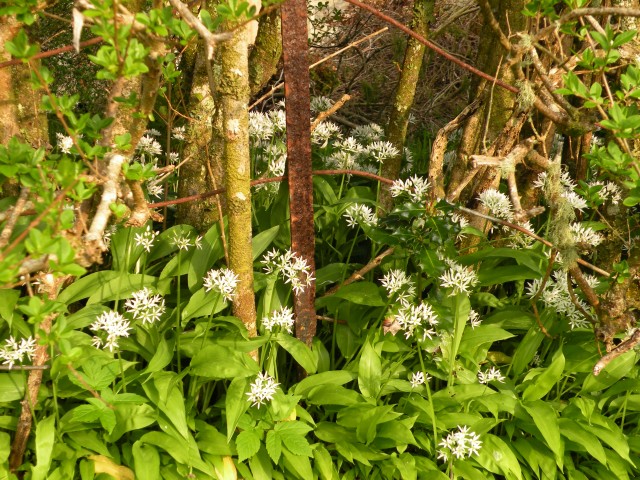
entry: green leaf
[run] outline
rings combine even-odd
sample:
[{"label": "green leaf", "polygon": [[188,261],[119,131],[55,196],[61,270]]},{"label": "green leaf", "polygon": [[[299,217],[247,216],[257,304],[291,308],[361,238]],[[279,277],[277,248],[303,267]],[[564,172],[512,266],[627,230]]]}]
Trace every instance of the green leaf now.
[{"label": "green leaf", "polygon": [[243,377],[235,377],[228,386],[225,402],[226,412],[227,440],[229,443],[234,434],[240,418],[248,409],[250,405],[245,394],[245,391],[247,387],[247,379]]},{"label": "green leaf", "polygon": [[55,435],[56,431],[55,424],[55,416],[52,415],[41,420],[37,423],[35,439],[35,449],[37,462],[36,466],[32,466],[32,480],[43,480],[47,478],[47,474],[50,468],[52,459],[52,455],[55,442]]},{"label": "green leaf", "polygon": [[507,331],[494,325],[481,325],[472,329],[465,329],[460,345],[460,350],[464,352],[467,348],[476,347],[485,344],[491,344],[497,341],[503,340],[514,337],[514,335]]},{"label": "green leaf", "polygon": [[531,402],[522,403],[522,406],[531,416],[536,426],[540,431],[550,450],[554,453],[558,467],[562,470],[563,466],[564,448],[564,443],[561,438],[556,410],[549,404],[541,400],[536,400]]},{"label": "green leaf", "polygon": [[235,442],[238,454],[238,461],[241,462],[256,455],[260,447],[260,438],[256,430],[246,430],[239,433],[235,440]]},{"label": "green leaf", "polygon": [[267,433],[266,440],[266,448],[269,455],[275,464],[278,463],[282,452],[282,448],[281,439],[275,431],[272,430]]},{"label": "green leaf", "polygon": [[606,466],[606,455],[601,443],[597,436],[586,430],[578,423],[572,419],[564,418],[559,418],[559,427],[562,435],[571,441],[581,446],[592,456],[601,463]]},{"label": "green leaf", "polygon": [[633,350],[623,354],[616,358],[607,365],[605,369],[596,376],[591,373],[584,381],[582,388],[582,392],[587,393],[598,391],[602,391],[630,373],[634,367],[636,362],[636,354]]},{"label": "green leaf", "polygon": [[257,260],[275,239],[278,235],[280,230],[280,226],[278,225],[263,231],[254,236],[252,242],[252,249],[253,261]]},{"label": "green leaf", "polygon": [[361,356],[358,368],[358,386],[363,396],[367,398],[375,400],[379,395],[381,387],[382,371],[380,354],[374,348],[368,340],[364,345]]},{"label": "green leaf", "polygon": [[307,396],[307,401],[309,404],[320,405],[340,405],[347,406],[356,404],[364,401],[363,397],[357,392],[353,390],[347,389],[339,385],[321,385],[312,389]]},{"label": "green leaf", "polygon": [[218,345],[209,345],[196,353],[191,362],[191,368],[192,374],[211,379],[228,379],[249,377],[257,374],[261,371],[259,365],[253,360],[249,354],[237,351]]},{"label": "green leaf", "polygon": [[316,372],[318,359],[316,354],[302,342],[294,337],[283,333],[274,335],[276,342],[289,353],[295,360],[308,374],[312,374]]},{"label": "green leaf", "polygon": [[187,425],[186,412],[184,401],[184,396],[181,387],[181,383],[178,376],[173,372],[163,372],[155,372],[151,377],[150,381],[143,383],[143,388],[148,397],[169,420],[173,426],[183,438],[187,439],[189,435],[189,430]]},{"label": "green leaf", "polygon": [[306,396],[314,387],[321,385],[343,385],[358,378],[356,373],[343,370],[337,370],[335,371],[328,371],[306,377],[294,387],[294,394]]},{"label": "green leaf", "polygon": [[282,435],[282,440],[285,446],[289,451],[295,455],[310,457],[313,455],[313,451],[308,441],[304,436],[300,435]]},{"label": "green leaf", "polygon": [[302,479],[313,479],[313,473],[309,459],[307,456],[296,455],[292,452],[291,452],[286,448],[282,450],[284,457],[284,465],[289,471],[294,472]]},{"label": "green leaf", "polygon": [[17,290],[11,289],[0,289],[0,317],[8,323],[10,329],[13,316],[15,310],[15,306],[21,293]]},{"label": "green leaf", "polygon": [[9,373],[0,373],[0,397],[3,403],[13,402],[20,400],[24,397],[25,377],[21,372],[11,372]]},{"label": "green leaf", "polygon": [[[520,342],[513,357],[512,366],[513,371],[517,375],[521,374],[534,357],[540,346],[545,336],[537,322],[535,322]],[[545,309],[540,316],[540,322],[547,330],[553,323],[553,312],[549,309]]]},{"label": "green leaf", "polygon": [[370,306],[374,306],[378,307],[385,306],[385,303],[380,295],[379,288],[377,285],[371,282],[355,282],[342,287],[332,296],[334,297],[344,299],[356,304]]},{"label": "green leaf", "polygon": [[486,434],[481,437],[483,444],[478,456],[474,457],[479,464],[490,472],[498,474],[503,473],[507,479],[514,479],[522,480],[523,478],[519,462],[516,456],[509,446],[500,438],[494,435]]},{"label": "green leaf", "polygon": [[137,441],[133,444],[132,453],[134,461],[136,480],[154,480],[161,478],[160,471],[160,456],[156,448],[152,445],[145,444]]},{"label": "green leaf", "polygon": [[186,306],[184,306],[181,313],[183,323],[185,323],[193,318],[204,317],[218,313],[226,308],[227,303],[219,293],[215,291],[206,292],[204,288],[201,288],[190,296],[189,300]]},{"label": "green leaf", "polygon": [[561,349],[558,349],[555,353],[551,364],[527,386],[522,396],[523,401],[538,400],[548,393],[554,385],[558,382],[562,375],[565,364],[565,359]]},{"label": "green leaf", "polygon": [[333,463],[331,456],[325,447],[321,444],[317,444],[313,451],[314,461],[314,468],[322,480],[337,480],[339,477],[338,473]]},{"label": "green leaf", "polygon": [[175,342],[175,337],[167,341],[163,336],[157,345],[153,356],[149,362],[145,371],[147,373],[153,373],[161,370],[169,364],[173,358]]}]

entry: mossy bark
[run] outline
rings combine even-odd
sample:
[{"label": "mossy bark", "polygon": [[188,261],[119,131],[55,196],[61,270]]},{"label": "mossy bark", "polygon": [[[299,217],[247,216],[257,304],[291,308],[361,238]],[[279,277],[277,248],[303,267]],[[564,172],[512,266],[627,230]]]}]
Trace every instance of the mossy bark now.
[{"label": "mossy bark", "polygon": [[[402,69],[392,108],[387,131],[387,140],[391,143],[400,151],[399,155],[385,162],[381,169],[381,175],[386,178],[397,179],[400,173],[410,113],[414,100],[426,47],[411,36],[407,43]],[[428,25],[433,13],[434,0],[415,0],[413,11],[413,18],[412,29],[423,37],[428,38]],[[384,184],[380,187],[379,200],[379,214],[388,212],[392,206],[393,202],[388,185]]]},{"label": "mossy bark", "polygon": [[278,9],[263,16],[260,20],[256,41],[249,58],[249,73],[250,95],[253,96],[258,93],[277,71],[277,66],[282,54],[282,42],[280,10]]},{"label": "mossy bark", "polygon": [[246,26],[237,30],[232,39],[221,45],[219,59],[221,68],[218,87],[219,99],[219,107],[222,112],[222,132],[224,136],[224,165],[229,234],[229,266],[239,277],[236,296],[233,303],[233,313],[245,324],[250,336],[256,336],[256,315],[253,285],[252,230],[250,178],[250,154],[248,128],[249,77],[248,60],[248,50],[251,40],[251,30]]}]

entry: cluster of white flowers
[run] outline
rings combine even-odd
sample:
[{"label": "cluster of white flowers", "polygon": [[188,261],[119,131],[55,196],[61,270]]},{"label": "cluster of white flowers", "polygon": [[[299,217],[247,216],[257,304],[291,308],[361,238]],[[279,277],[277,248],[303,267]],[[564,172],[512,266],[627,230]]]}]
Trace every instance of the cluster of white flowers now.
[{"label": "cluster of white flowers", "polygon": [[314,279],[306,260],[294,253],[289,248],[286,252],[282,253],[274,249],[263,256],[264,270],[269,274],[275,273],[276,274],[281,273],[285,282],[291,284],[293,290],[297,293],[303,292],[305,288],[311,285]]},{"label": "cluster of white flowers", "polygon": [[469,430],[468,426],[459,426],[458,431],[449,433],[439,444],[441,448],[438,453],[438,458],[446,462],[450,456],[460,459],[478,454],[482,444],[479,435]]},{"label": "cluster of white flowers", "polygon": [[471,293],[471,289],[479,282],[476,273],[471,268],[461,265],[454,261],[449,259],[445,259],[445,263],[448,265],[448,269],[438,278],[441,280],[441,286],[445,288],[453,288],[454,294],[463,293]]},{"label": "cluster of white flowers", "polygon": [[[574,191],[577,186],[567,171],[562,171],[559,178],[561,186],[563,190],[561,196],[570,204],[572,208],[582,211],[588,207],[587,203],[585,199]],[[550,184],[549,176],[547,172],[541,172],[536,180],[533,184],[535,188],[542,188],[544,192],[548,191]]]},{"label": "cluster of white flowers", "polygon": [[267,113],[257,112],[253,111],[249,113],[249,135],[251,139],[259,143],[267,141],[274,137],[274,136],[285,132],[286,128],[286,118],[284,110],[276,109]]},{"label": "cluster of white flowers", "polygon": [[361,125],[354,128],[351,133],[356,139],[366,144],[374,142],[384,137],[384,131],[382,127],[374,123],[369,123],[371,124]]},{"label": "cluster of white flowers", "polygon": [[10,369],[17,363],[22,363],[26,357],[30,362],[35,354],[36,344],[36,340],[30,336],[30,337],[21,339],[20,342],[16,341],[12,335],[9,338],[5,340],[5,345],[0,348],[0,358],[3,362],[3,364],[8,365]]},{"label": "cluster of white flowers", "polygon": [[164,188],[160,181],[160,177],[155,177],[149,180],[146,184],[147,192],[149,195],[157,198],[161,198],[164,193]]},{"label": "cluster of white flowers", "polygon": [[170,164],[174,165],[178,163],[179,161],[179,153],[175,152],[170,152],[169,155],[168,159]]},{"label": "cluster of white flowers", "polygon": [[212,269],[208,271],[203,281],[203,285],[207,292],[213,290],[219,293],[228,301],[232,301],[235,296],[237,285],[239,281],[239,277],[231,270],[226,267],[219,269]]},{"label": "cluster of white flowers", "polygon": [[511,222],[513,219],[513,207],[508,197],[504,194],[494,189],[487,189],[480,194],[478,198],[480,202],[494,217]]},{"label": "cluster of white flowers", "polygon": [[600,245],[604,241],[604,237],[589,227],[583,225],[579,223],[573,223],[570,225],[570,229],[573,235],[575,242],[587,248],[594,247]]},{"label": "cluster of white flowers", "polygon": [[407,303],[403,303],[394,316],[394,320],[405,333],[405,338],[409,338],[415,334],[418,340],[424,341],[427,338],[431,339],[437,334],[434,328],[438,323],[438,318],[430,305],[425,302],[423,302],[418,305],[412,305]]},{"label": "cluster of white flowers", "polygon": [[185,138],[186,132],[186,127],[184,126],[180,126],[178,127],[174,127],[172,131],[172,136],[177,140],[184,141],[186,137]]},{"label": "cluster of white flowers", "polygon": [[69,136],[64,135],[57,131],[56,135],[57,141],[57,145],[60,150],[61,151],[66,154],[69,154],[71,149],[74,146],[73,139]]},{"label": "cluster of white flowers", "polygon": [[99,336],[94,336],[92,344],[97,348],[103,347],[108,348],[111,352],[119,346],[119,339],[122,337],[128,337],[131,329],[129,321],[119,313],[111,310],[102,313],[90,327],[95,333],[106,332],[106,340],[101,339]]},{"label": "cluster of white flowers", "polygon": [[346,218],[348,226],[353,228],[359,225],[374,226],[377,224],[378,218],[371,208],[363,204],[356,203],[349,206],[344,213],[344,217]]},{"label": "cluster of white flowers", "polygon": [[272,311],[270,315],[262,318],[262,324],[265,330],[272,332],[274,328],[279,327],[281,328],[279,329],[288,333],[292,333],[295,322],[293,311],[290,307],[284,307],[279,310]]},{"label": "cluster of white flowers", "polygon": [[469,323],[473,330],[474,329],[482,324],[482,320],[478,312],[472,309],[471,308],[469,315]]},{"label": "cluster of white flowers", "polygon": [[251,391],[246,394],[253,406],[260,408],[260,406],[268,401],[271,401],[276,392],[277,388],[279,384],[265,372],[261,372],[257,377],[255,381],[250,385]]},{"label": "cluster of white flowers", "polygon": [[156,129],[152,128],[150,129],[148,129],[145,133],[145,135],[152,136],[160,136],[161,134],[161,132]]},{"label": "cluster of white flowers", "polygon": [[402,303],[408,303],[415,295],[415,287],[414,283],[407,275],[404,271],[397,269],[392,269],[383,276],[381,283],[387,291],[389,297],[397,295],[398,300]]},{"label": "cluster of white flowers", "polygon": [[478,377],[479,383],[483,384],[487,384],[493,381],[496,381],[504,384],[505,378],[501,373],[499,369],[493,366],[484,372],[480,370],[477,375]]},{"label": "cluster of white flowers", "polygon": [[174,231],[171,241],[179,250],[188,250],[192,245],[190,236],[186,234],[184,235]]},{"label": "cluster of white flowers", "polygon": [[150,252],[152,247],[153,247],[154,241],[159,232],[152,230],[150,226],[147,226],[145,230],[141,233],[136,233],[134,236],[134,241],[136,245],[142,247],[145,251]]},{"label": "cluster of white flowers", "polygon": [[329,121],[324,121],[317,125],[311,134],[311,140],[313,144],[318,145],[323,148],[327,146],[330,140],[336,140],[340,138],[342,134],[341,135],[340,127],[334,123]]},{"label": "cluster of white flowers", "polygon": [[320,113],[326,111],[333,106],[334,102],[329,98],[325,96],[313,96],[310,101],[310,108],[311,112]]},{"label": "cluster of white flowers", "polygon": [[373,142],[366,147],[367,153],[372,157],[379,163],[381,164],[388,160],[400,155],[400,151],[394,145],[387,141],[379,141],[381,140]]},{"label": "cluster of white flowers", "polygon": [[395,180],[390,188],[391,195],[394,197],[398,197],[402,195],[408,196],[413,203],[424,203],[428,198],[431,186],[427,179],[415,175],[405,180]]},{"label": "cluster of white flowers", "polygon": [[597,192],[600,199],[604,201],[610,201],[614,205],[619,204],[622,200],[622,192],[620,188],[614,183],[610,181],[602,182],[604,181],[593,181],[587,185],[592,188],[598,186],[603,187]]},{"label": "cluster of white flowers", "polygon": [[[534,238],[519,231],[512,231],[513,234],[510,239],[510,245],[514,248],[530,248],[534,244],[535,240]],[[534,227],[528,220],[519,224],[522,227],[532,232],[534,231]]]},{"label": "cluster of white flowers", "polygon": [[159,320],[166,310],[164,299],[159,295],[154,295],[150,288],[144,287],[143,289],[133,293],[131,297],[125,303],[125,310],[131,314],[135,320],[142,320],[143,324],[152,324]]},{"label": "cluster of white flowers", "polygon": [[[588,321],[584,316],[571,299],[568,288],[566,274],[563,272],[555,272],[547,281],[539,298],[544,303],[546,308],[550,308],[568,319],[571,329],[589,327]],[[540,288],[541,280],[537,279],[527,286],[527,295],[531,297],[535,296]],[[596,288],[599,282],[596,277],[589,275],[585,275],[585,279],[591,288]],[[582,299],[576,298],[577,302],[584,311],[589,311],[589,308]],[[574,293],[578,287],[573,287]]]},{"label": "cluster of white flowers", "polygon": [[144,135],[140,140],[137,146],[137,151],[138,149],[142,155],[146,154],[154,157],[162,154],[162,149],[160,144],[152,137],[148,135]]},{"label": "cluster of white flowers", "polygon": [[410,382],[412,390],[413,389],[417,388],[419,386],[424,384],[430,380],[431,380],[431,377],[427,374],[421,371],[416,371],[418,372],[413,373]]}]

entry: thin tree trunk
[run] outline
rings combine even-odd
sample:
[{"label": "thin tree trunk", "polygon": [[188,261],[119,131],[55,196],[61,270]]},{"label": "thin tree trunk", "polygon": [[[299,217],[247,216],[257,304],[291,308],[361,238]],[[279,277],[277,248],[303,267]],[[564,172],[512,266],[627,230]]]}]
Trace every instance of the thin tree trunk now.
[{"label": "thin tree trunk", "polygon": [[[410,114],[413,104],[425,52],[426,46],[411,36],[407,42],[401,75],[397,88],[387,131],[387,139],[400,151],[399,155],[386,161],[382,166],[381,175],[386,178],[395,179],[399,177]],[[433,11],[434,0],[415,0],[413,10],[413,17],[412,30],[427,39],[429,29],[429,21]],[[389,191],[390,186],[383,183],[380,188],[379,201],[379,214],[388,212],[392,208],[393,200]]]},{"label": "thin tree trunk", "polygon": [[278,9],[263,16],[260,20],[259,27],[254,47],[251,52],[249,60],[250,88],[250,95],[254,96],[262,89],[276,72],[278,63],[282,54],[282,40],[280,10]]}]

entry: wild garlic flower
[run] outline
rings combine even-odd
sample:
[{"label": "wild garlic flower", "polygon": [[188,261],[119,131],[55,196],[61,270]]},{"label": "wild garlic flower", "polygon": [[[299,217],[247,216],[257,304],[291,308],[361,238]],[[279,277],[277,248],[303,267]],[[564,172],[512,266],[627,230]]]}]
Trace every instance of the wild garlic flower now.
[{"label": "wild garlic flower", "polygon": [[148,129],[145,133],[145,135],[152,136],[160,136],[161,134],[161,132],[156,129],[155,129],[151,128],[153,129]]},{"label": "wild garlic flower", "polygon": [[203,237],[200,235],[199,235],[194,239],[195,248],[199,250],[202,249],[202,243]]},{"label": "wild garlic flower", "polygon": [[273,110],[268,113],[268,117],[272,124],[274,133],[284,133],[286,130],[286,115],[284,110]]},{"label": "wild garlic flower", "polygon": [[236,289],[239,282],[239,277],[231,270],[226,267],[219,269],[211,269],[204,278],[203,285],[207,292],[213,290],[221,294],[226,301],[232,301],[236,294]]},{"label": "wild garlic flower", "polygon": [[580,211],[584,211],[588,206],[586,200],[578,194],[573,191],[569,191],[567,190],[560,195],[570,204],[572,208]]},{"label": "wild garlic flower", "polygon": [[148,135],[144,135],[140,140],[137,147],[141,154],[147,154],[151,156],[157,156],[162,154],[162,149],[160,144],[155,139]]},{"label": "wild garlic flower", "polygon": [[172,244],[180,250],[188,250],[192,246],[191,239],[188,234],[183,235],[177,232],[173,232],[173,236],[171,239]]},{"label": "wild garlic flower", "polygon": [[471,308],[469,315],[469,323],[473,330],[474,329],[482,324],[482,320],[478,312],[472,309]]},{"label": "wild garlic flower", "polygon": [[164,298],[159,295],[153,295],[152,291],[145,286],[143,289],[133,293],[131,297],[125,301],[125,310],[132,315],[134,319],[142,321],[143,325],[155,323],[159,320],[166,310]]},{"label": "wild garlic flower", "polygon": [[351,131],[351,134],[358,140],[367,144],[380,140],[384,138],[384,131],[382,127],[374,123],[370,123],[370,124],[358,126]]},{"label": "wild garlic flower", "polygon": [[154,241],[159,232],[151,230],[151,226],[147,226],[145,231],[141,233],[136,233],[134,236],[134,241],[136,245],[142,247],[146,252],[150,252]]},{"label": "wild garlic flower", "polygon": [[273,123],[267,115],[261,112],[251,111],[249,114],[249,136],[254,142],[257,141],[267,142],[274,136],[274,128]]},{"label": "wild garlic flower", "polygon": [[441,286],[445,288],[453,288],[454,294],[463,293],[471,293],[471,289],[479,282],[476,273],[471,268],[463,266],[449,259],[444,259],[449,268],[438,278],[441,280]]},{"label": "wild garlic flower", "polygon": [[406,272],[399,269],[392,269],[383,276],[381,283],[386,290],[390,298],[396,294],[401,303],[409,302],[415,295],[415,286],[413,281],[407,276]]},{"label": "wild garlic flower", "polygon": [[387,141],[374,141],[366,147],[367,153],[375,159],[378,163],[382,164],[386,161],[400,155],[400,151],[394,145]]},{"label": "wild garlic flower", "polygon": [[328,166],[333,168],[350,170],[354,169],[357,163],[357,156],[349,151],[343,150],[336,150],[332,155],[327,158],[326,162]]},{"label": "wild garlic flower", "polygon": [[161,184],[160,185],[156,179],[152,179],[146,183],[147,191],[150,197],[152,196],[157,198],[161,198],[164,193],[164,188]]},{"label": "wild garlic flower", "polygon": [[179,163],[179,154],[176,152],[170,152],[169,155],[169,163],[173,165]]},{"label": "wild garlic flower", "polygon": [[311,273],[311,269],[306,260],[292,252],[289,248],[284,254],[274,249],[263,256],[264,269],[267,274],[281,274],[285,283],[290,283],[294,292],[299,293],[312,284],[315,279]]},{"label": "wild garlic flower", "polygon": [[312,143],[321,147],[322,148],[326,147],[331,139],[335,139],[340,138],[341,134],[339,126],[332,122],[328,121],[324,121],[319,124],[313,131],[311,134],[311,139]]},{"label": "wild garlic flower", "polygon": [[438,458],[446,462],[452,456],[458,459],[462,459],[473,455],[477,455],[482,445],[479,435],[469,430],[468,426],[459,426],[457,432],[451,432],[438,444],[441,448],[438,453]]},{"label": "wild garlic flower", "polygon": [[395,180],[390,188],[390,190],[392,197],[398,197],[402,195],[408,196],[413,203],[424,203],[428,198],[431,186],[427,179],[415,175],[405,180]]},{"label": "wild garlic flower", "polygon": [[185,138],[186,132],[186,127],[184,126],[180,126],[178,127],[174,127],[172,131],[172,136],[177,140],[183,141],[186,137]]},{"label": "wild garlic flower", "polygon": [[253,406],[260,408],[261,405],[272,400],[277,390],[279,383],[275,383],[277,382],[265,372],[261,372],[257,377],[255,381],[250,385],[251,391],[246,394]]},{"label": "wild garlic flower", "polygon": [[59,132],[56,133],[57,141],[57,145],[60,150],[61,151],[66,154],[69,154],[72,147],[74,146],[73,139],[69,136],[64,135]]},{"label": "wild garlic flower", "polygon": [[622,192],[620,188],[614,183],[610,181],[602,182],[604,181],[595,181],[588,183],[589,187],[601,186],[602,188],[598,191],[598,195],[602,201],[610,201],[614,205],[616,205],[622,201]]},{"label": "wild garlic flower", "polygon": [[[569,191],[573,191],[577,186],[571,177],[568,171],[565,170],[560,173],[560,183],[564,190]],[[547,172],[541,172],[538,176],[532,185],[536,188],[540,188],[544,189],[548,188],[549,184],[549,176]]]},{"label": "wild garlic flower", "polygon": [[353,228],[359,225],[374,226],[377,224],[378,218],[371,208],[363,204],[356,203],[349,206],[346,210],[343,216],[346,218],[348,226]]},{"label": "wild garlic flower", "polygon": [[16,341],[12,335],[9,338],[5,340],[5,345],[0,348],[0,360],[2,360],[4,365],[8,365],[9,368],[13,368],[14,364],[23,362],[26,357],[30,362],[35,354],[36,344],[36,340],[32,337],[24,338],[19,341],[21,342]]},{"label": "wild garlic flower", "polygon": [[421,371],[416,371],[418,372],[413,373],[410,382],[412,390],[413,389],[428,382],[431,378],[429,375]]},{"label": "wild garlic flower", "polygon": [[406,303],[402,304],[398,311],[394,316],[394,320],[405,333],[405,338],[408,339],[414,335],[418,340],[423,341],[427,338],[432,339],[436,334],[434,327],[438,324],[438,320],[437,316],[429,304],[423,302],[418,305],[414,305]]},{"label": "wild garlic flower", "polygon": [[[572,300],[568,290],[567,278],[565,272],[556,272],[547,281],[539,298],[544,303],[545,307],[553,310],[562,316],[566,317],[569,323],[571,329],[584,328],[590,326],[588,321],[576,306]],[[536,279],[526,287],[528,297],[533,298],[540,289],[541,279]],[[585,275],[588,284],[593,288],[597,287],[598,281],[595,276]],[[576,298],[576,301],[583,311],[590,311],[588,306],[581,298]],[[576,293],[578,286],[573,286],[574,293]]]},{"label": "wild garlic flower", "polygon": [[[511,247],[516,249],[523,248],[529,248],[535,243],[535,239],[530,236],[523,233],[519,231],[514,230],[511,237],[509,242]],[[534,231],[533,225],[528,221],[523,223],[519,223],[519,227],[520,226],[532,232]]]},{"label": "wild garlic flower", "polygon": [[581,244],[587,247],[594,247],[600,245],[604,241],[604,237],[589,227],[583,225],[579,223],[573,223],[570,225],[570,229],[573,235],[574,240],[577,244]]},{"label": "wild garlic flower", "polygon": [[333,106],[334,102],[329,98],[325,96],[316,96],[311,98],[310,103],[310,111],[317,113],[321,113],[327,110]]},{"label": "wild garlic flower", "polygon": [[292,333],[295,322],[293,311],[290,307],[284,307],[279,310],[272,311],[267,317],[263,317],[262,324],[265,330],[272,332],[274,328],[279,327],[281,331],[284,331],[290,334]]},{"label": "wild garlic flower", "polygon": [[112,352],[119,347],[119,339],[122,337],[128,337],[131,329],[129,321],[119,313],[111,310],[102,313],[90,327],[90,329],[97,333],[103,332],[106,333],[106,341],[99,336],[94,336],[92,343],[97,348],[107,348]]},{"label": "wild garlic flower", "polygon": [[513,221],[513,207],[508,197],[504,194],[494,189],[488,189],[481,193],[478,198],[482,205],[489,211],[491,215],[503,220],[509,221]]},{"label": "wild garlic flower", "polygon": [[504,383],[506,377],[503,376],[498,368],[492,366],[486,372],[479,371],[477,375],[478,377],[479,383],[483,384],[487,384],[493,381],[498,381],[496,382]]}]

